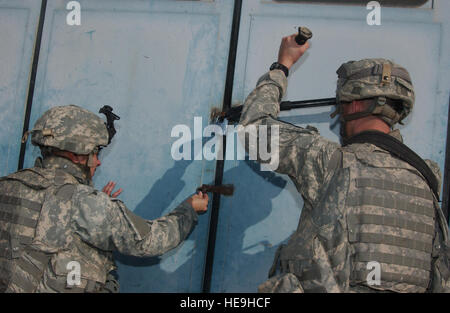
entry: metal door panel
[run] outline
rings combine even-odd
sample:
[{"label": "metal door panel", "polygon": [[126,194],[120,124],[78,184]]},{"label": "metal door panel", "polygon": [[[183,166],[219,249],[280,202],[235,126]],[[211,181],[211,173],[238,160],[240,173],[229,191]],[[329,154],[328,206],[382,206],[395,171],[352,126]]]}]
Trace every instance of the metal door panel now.
[{"label": "metal door panel", "polygon": [[[81,26],[66,25],[66,1],[52,0],[48,3],[31,118],[31,124],[48,108],[59,105],[75,104],[97,112],[102,105],[111,105],[121,118],[116,124],[118,132],[111,145],[105,149],[94,181],[97,188],[101,188],[109,180],[117,181],[124,191],[120,197],[130,209],[144,218],[153,219],[167,213],[194,192],[197,185],[213,182],[215,162],[202,160],[173,161],[170,148],[177,138],[171,138],[172,128],[178,124],[185,124],[193,131],[194,116],[203,117],[203,127],[207,124],[211,106],[221,106],[223,94],[233,3],[225,0],[211,2],[193,1],[81,1]],[[121,290],[125,292],[200,292],[207,238],[208,214],[199,217],[199,224],[186,242],[163,257],[139,259],[118,255]],[[29,144],[26,157],[26,165],[30,166],[40,152]],[[201,134],[192,133],[192,141],[202,142]]]},{"label": "metal door panel", "polygon": [[0,40],[1,44],[0,53],[0,145],[0,177],[9,174],[17,170],[20,148],[20,141],[22,134],[26,103],[29,79],[32,64],[34,43],[36,38],[36,31],[38,23],[40,10],[40,1],[28,1],[20,0],[16,1],[8,0],[0,0]]},{"label": "metal door panel", "polygon": [[[406,143],[422,157],[435,160],[444,170],[445,146],[445,136],[448,116],[449,76],[449,54],[448,34],[449,6],[441,0],[439,10],[382,8],[382,26],[368,26],[366,22],[366,7],[351,6],[311,5],[251,0],[243,2],[233,97],[233,104],[241,104],[254,87],[258,79],[276,59],[282,37],[296,32],[298,26],[308,26],[313,32],[310,49],[290,71],[288,90],[284,100],[296,100],[334,97],[337,77],[335,72],[342,62],[375,57],[389,58],[404,66],[410,71],[416,91],[416,104],[412,115],[401,128]],[[240,161],[226,160],[225,183],[233,183],[240,188],[232,200],[224,198],[220,211],[212,285],[212,290],[219,292],[253,292],[266,278],[277,246],[286,240],[295,231],[303,201],[288,177],[257,171],[254,161]],[[302,126],[309,124],[318,128],[323,136],[334,141],[339,141],[339,124],[337,119],[331,120],[329,116],[334,108],[312,108],[281,113],[281,119]]]}]

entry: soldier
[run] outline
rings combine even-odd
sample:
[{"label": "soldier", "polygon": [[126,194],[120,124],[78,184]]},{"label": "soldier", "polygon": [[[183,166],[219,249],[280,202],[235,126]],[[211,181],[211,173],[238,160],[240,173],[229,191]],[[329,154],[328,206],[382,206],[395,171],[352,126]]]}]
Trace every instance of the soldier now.
[{"label": "soldier", "polygon": [[286,246],[282,246],[277,253],[267,281],[259,286],[259,292],[450,292],[448,226],[438,202],[441,176],[439,168],[435,162],[429,160],[423,161],[403,144],[399,130],[393,130],[393,126],[403,120],[410,112],[414,103],[414,92],[408,72],[397,64],[383,59],[369,59],[347,62],[338,69],[337,96],[337,112],[340,116],[343,146],[322,137],[314,127],[301,128],[278,120],[279,103],[286,91],[289,69],[309,47],[308,43],[302,46],[296,45],[295,34],[282,39],[277,62],[271,66],[271,70],[260,78],[255,89],[246,99],[240,122],[242,126],[254,125],[279,126],[279,165],[276,172],[289,175],[305,201],[298,227]]},{"label": "soldier", "polygon": [[[0,179],[0,292],[118,292],[118,285],[111,273],[116,267],[111,253],[116,250],[122,254],[145,257],[160,255],[176,247],[187,237],[197,222],[197,214],[207,211],[208,196],[201,193],[191,196],[170,213],[156,220],[145,220],[134,214],[119,200],[114,198],[121,193],[121,189],[110,196],[115,184],[110,181],[101,192],[92,187],[92,178],[100,162],[97,157],[101,149],[108,145],[115,132],[93,113],[74,105],[51,108],[38,119],[32,131],[32,143],[40,147],[43,158],[38,158],[34,167],[20,171]],[[72,270],[78,267],[80,275],[78,281],[76,274],[68,278]]]}]

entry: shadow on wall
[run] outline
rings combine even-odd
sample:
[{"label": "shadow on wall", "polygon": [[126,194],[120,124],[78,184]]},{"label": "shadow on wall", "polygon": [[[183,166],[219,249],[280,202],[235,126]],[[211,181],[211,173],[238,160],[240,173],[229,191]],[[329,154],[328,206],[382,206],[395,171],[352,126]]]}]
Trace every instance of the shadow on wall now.
[{"label": "shadow on wall", "polygon": [[216,250],[216,258],[214,266],[214,274],[212,285],[212,292],[256,292],[258,284],[266,280],[277,246],[273,246],[270,242],[271,234],[279,227],[271,223],[258,225],[273,212],[272,199],[278,196],[287,184],[286,180],[273,172],[261,171],[260,164],[250,160],[238,161],[237,166],[224,172],[224,183],[233,183],[235,187],[235,195],[231,198],[222,198],[220,227],[225,233],[220,234],[220,250]]},{"label": "shadow on wall", "polygon": [[[282,238],[276,236],[278,244],[274,245],[269,241],[286,223],[286,219],[292,220],[293,216],[285,214],[265,222],[263,221],[270,216],[273,210],[272,200],[277,197],[286,189],[294,200],[294,211],[298,210],[298,217],[303,203],[300,195],[292,183],[288,184],[287,177],[271,172],[261,171],[260,164],[250,160],[246,156],[246,161],[236,161],[236,166],[224,172],[224,184],[230,183],[235,185],[235,194],[231,197],[222,197],[219,220],[219,231],[216,244],[214,269],[211,292],[256,292],[259,284],[265,281],[276,251],[279,245],[286,242],[291,233]],[[116,260],[121,262],[119,272],[123,285],[122,292],[196,292],[198,287],[192,286],[193,276],[197,278],[203,274],[203,263],[205,250],[199,241],[206,242],[206,238],[191,235],[181,246],[167,253],[162,257],[139,258],[115,254]],[[184,188],[191,188],[193,193],[197,186],[186,186],[182,178],[186,171],[193,161],[183,160],[176,162],[153,186],[133,212],[146,219],[155,219],[162,216],[163,212]],[[315,123],[329,121],[329,112],[313,115],[282,118],[296,124],[311,122]],[[198,226],[208,228],[208,219],[200,219]],[[337,122],[329,127],[336,133]],[[166,262],[172,262],[169,272]],[[194,255],[201,261],[193,262]],[[204,137],[203,144],[209,139]],[[176,258],[169,257],[177,254]],[[297,226],[298,218],[294,222]]]},{"label": "shadow on wall", "polygon": [[[198,252],[196,248],[196,238],[191,234],[184,243],[172,250],[162,256],[152,257],[139,257],[127,256],[119,253],[115,253],[115,259],[121,263],[119,267],[119,281],[122,284],[121,291],[126,292],[196,292],[191,289],[190,282],[186,282],[186,277],[190,278],[192,271],[203,271],[203,269],[194,269],[191,258]],[[164,175],[154,183],[148,193],[137,206],[134,211],[135,214],[147,220],[154,220],[164,215],[163,212],[170,206],[172,202],[185,188],[189,188],[194,194],[196,186],[186,186],[182,178],[188,168],[193,162],[193,160],[182,160],[174,162],[174,166],[166,171]],[[207,223],[207,219],[202,215],[199,220],[194,232],[200,227],[202,223]],[[170,268],[176,268],[176,270],[166,271],[161,264],[168,261]],[[168,259],[176,253],[182,253],[174,260]],[[172,205],[173,210],[178,203]],[[209,138],[203,139],[204,144]],[[149,269],[142,269],[147,266]],[[192,146],[195,141],[191,141]]]},{"label": "shadow on wall", "polygon": [[[273,172],[261,171],[260,163],[248,160],[237,162],[236,167],[232,168],[224,173],[224,183],[234,183],[236,192],[232,198],[222,198],[219,226],[224,233],[217,235],[224,242],[220,242],[220,250],[216,249],[216,255],[212,285],[212,292],[257,292],[257,286],[266,280],[277,249],[280,245],[286,243],[298,224],[303,203],[302,197],[292,182],[288,181],[288,176],[277,174]],[[329,127],[331,131],[339,137],[340,126],[339,119],[330,120],[330,112],[322,112],[324,113],[290,116],[279,119],[296,125],[300,124],[304,125],[322,123],[330,123]],[[286,205],[290,207],[276,207],[275,216],[270,216],[275,208],[271,203],[283,192],[288,192],[292,198],[288,200],[285,195],[276,201],[277,205]]]},{"label": "shadow on wall", "polygon": [[[215,250],[220,249],[234,256],[226,259],[232,262],[224,274],[227,278],[227,284],[231,283],[229,279],[236,279],[232,283],[234,287],[239,286],[238,291],[255,292],[258,283],[265,280],[277,247],[270,244],[264,237],[270,237],[270,233],[262,234],[261,241],[257,245],[245,246],[244,238],[249,228],[256,225],[269,216],[272,211],[272,199],[277,196],[285,188],[287,181],[278,175],[271,172],[264,172],[260,170],[260,165],[253,161],[247,160],[238,162],[238,166],[224,172],[224,180],[229,179],[235,186],[235,195],[229,198],[223,197],[221,206],[220,219],[230,221],[230,228],[226,235],[228,242],[219,242]],[[128,256],[116,253],[114,258],[120,263],[119,276],[123,292],[196,292],[196,286],[190,286],[192,276],[203,275],[204,267],[195,267],[192,259],[195,253],[202,253],[207,252],[197,248],[196,239],[191,235],[183,245],[183,249],[177,248],[167,253],[162,257],[153,257],[143,258]],[[196,186],[186,186],[182,178],[186,170],[193,161],[182,160],[176,162],[152,187],[149,192],[133,212],[146,219],[155,219],[162,216],[163,212],[183,189],[188,187],[194,190]],[[164,262],[176,262],[170,271],[165,270]],[[225,203],[234,199],[238,199],[239,203],[233,202],[231,207]],[[177,253],[182,253],[174,260],[167,259]],[[198,228],[201,223],[207,223],[207,219],[199,220]],[[220,264],[216,262],[214,266],[220,268]],[[240,280],[246,276],[245,283]],[[197,256],[203,260],[204,255]]]}]

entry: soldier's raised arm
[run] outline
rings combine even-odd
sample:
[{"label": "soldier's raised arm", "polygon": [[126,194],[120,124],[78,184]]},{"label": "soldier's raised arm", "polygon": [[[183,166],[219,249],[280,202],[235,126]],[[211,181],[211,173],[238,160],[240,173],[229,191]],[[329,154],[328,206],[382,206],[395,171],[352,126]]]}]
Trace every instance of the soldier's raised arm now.
[{"label": "soldier's raised arm", "polygon": [[[263,75],[258,81],[256,87],[249,95],[245,101],[240,121],[240,125],[244,126],[248,131],[251,126],[265,126],[269,130],[274,126],[279,128],[279,163],[275,171],[282,174],[288,174],[303,194],[311,200],[315,199],[320,185],[323,180],[323,174],[334,151],[338,148],[338,144],[321,137],[318,131],[313,127],[302,128],[288,123],[277,120],[280,102],[286,92],[287,84],[287,76],[291,67],[306,51],[309,47],[309,43],[299,46],[295,41],[295,34],[283,38],[279,50],[278,61],[271,65],[271,70]],[[251,153],[248,139],[245,145],[247,152]],[[259,151],[257,151],[258,161],[261,161]],[[260,133],[256,131],[258,138]]]}]

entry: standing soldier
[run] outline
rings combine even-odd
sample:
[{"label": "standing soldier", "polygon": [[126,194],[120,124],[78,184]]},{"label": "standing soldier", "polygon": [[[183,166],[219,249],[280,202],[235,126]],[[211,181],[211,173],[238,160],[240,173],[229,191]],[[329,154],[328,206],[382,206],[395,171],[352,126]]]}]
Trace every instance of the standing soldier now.
[{"label": "standing soldier", "polygon": [[[187,199],[169,214],[153,221],[143,219],[135,215],[119,200],[115,198],[122,190],[111,194],[115,183],[108,183],[101,192],[92,187],[92,181],[96,168],[101,164],[98,158],[100,149],[108,145],[115,131],[108,118],[108,125],[92,112],[73,105],[50,108],[37,122],[32,132],[32,143],[40,147],[43,158],[38,158],[34,167],[20,171],[0,179],[0,292],[118,292],[118,286],[110,272],[116,269],[112,254],[113,250],[128,255],[145,257],[160,255],[178,246],[193,229],[197,221],[197,214],[207,211],[208,195],[200,193]],[[79,265],[79,277],[67,277]]]},{"label": "standing soldier", "polygon": [[240,122],[244,126],[252,125],[279,126],[279,165],[276,172],[289,175],[304,199],[304,205],[298,227],[287,244],[278,251],[267,281],[258,287],[260,292],[437,292],[450,291],[450,284],[448,226],[438,202],[441,174],[436,162],[428,160],[424,161],[404,145],[399,131],[391,128],[409,115],[414,103],[414,92],[408,72],[397,64],[383,59],[369,59],[345,63],[338,70],[336,114],[340,114],[343,147],[322,137],[314,127],[302,128],[277,120],[280,102],[286,90],[289,70],[308,48],[309,44],[297,45],[294,35],[283,38],[279,52],[278,61],[272,65],[271,70],[260,78],[255,89],[246,100]]}]

